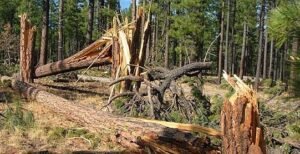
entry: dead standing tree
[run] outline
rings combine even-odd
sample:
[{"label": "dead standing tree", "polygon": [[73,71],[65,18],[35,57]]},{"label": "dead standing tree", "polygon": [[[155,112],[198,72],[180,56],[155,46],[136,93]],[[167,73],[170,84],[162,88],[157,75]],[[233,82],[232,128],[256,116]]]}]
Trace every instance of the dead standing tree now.
[{"label": "dead standing tree", "polygon": [[22,14],[21,17],[21,27],[20,46],[20,67],[21,81],[28,82],[28,83],[33,82],[33,54],[34,42],[35,26],[32,26],[28,19],[27,18],[27,14]]}]

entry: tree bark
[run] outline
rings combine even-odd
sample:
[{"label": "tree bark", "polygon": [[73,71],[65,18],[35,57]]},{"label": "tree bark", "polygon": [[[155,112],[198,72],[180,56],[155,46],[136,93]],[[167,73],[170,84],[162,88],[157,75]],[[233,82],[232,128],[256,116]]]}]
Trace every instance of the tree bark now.
[{"label": "tree bark", "polygon": [[259,45],[257,61],[256,73],[255,84],[255,90],[258,90],[259,86],[261,70],[262,53],[263,51],[263,36],[264,22],[263,17],[264,19],[264,12],[265,0],[261,0],[261,4],[260,17],[259,36]]},{"label": "tree bark", "polygon": [[165,2],[167,3],[167,9],[166,24],[166,28],[165,41],[165,45],[164,58],[165,62],[164,60],[164,66],[167,68],[169,68],[169,27],[170,29],[169,23],[170,7],[170,3],[169,1]]},{"label": "tree bark", "polygon": [[63,21],[64,7],[64,0],[60,0],[59,7],[59,16],[58,31],[58,53],[57,57],[58,55],[58,60],[62,60],[63,58],[63,39],[64,41],[63,36],[63,23],[64,25]]},{"label": "tree bark", "polygon": [[81,75],[77,75],[79,81],[88,82],[95,82],[108,83],[112,82],[112,79],[110,78],[97,77],[91,76]]},{"label": "tree bark", "polygon": [[223,74],[225,79],[235,90],[235,92],[229,100],[225,100],[222,110],[221,115],[221,129],[223,133],[222,144],[222,153],[227,154],[237,153],[254,154],[266,154],[266,147],[263,133],[263,129],[260,125],[259,118],[259,112],[258,108],[257,95],[255,91],[247,86],[241,79],[235,76],[236,81],[234,80],[226,74]]},{"label": "tree bark", "polygon": [[90,66],[91,64],[93,67],[98,66],[107,65],[111,63],[111,58],[109,57],[105,57],[95,61],[93,60],[98,57],[96,56],[87,59],[70,63],[68,60],[63,60],[55,62],[40,66],[35,69],[34,77],[37,78],[53,75],[66,72],[72,71],[85,68]]},{"label": "tree bark", "polygon": [[273,80],[276,81],[277,79],[278,65],[278,48],[275,48],[274,59],[274,67]]},{"label": "tree bark", "polygon": [[244,71],[244,63],[245,55],[246,43],[247,29],[247,25],[245,21],[244,20],[244,24],[243,37],[243,42],[241,55],[240,66],[239,76],[242,80],[243,79]]},{"label": "tree bark", "polygon": [[227,10],[226,25],[226,33],[225,48],[224,63],[224,69],[227,73],[228,71],[228,50],[229,46],[228,48],[229,40],[229,34],[230,20],[230,16],[231,4],[231,0],[227,0]]},{"label": "tree bark", "polygon": [[[264,54],[263,69],[263,78],[264,80],[267,76],[267,56],[268,52],[267,54],[268,46],[268,32],[266,27],[265,32],[265,39],[264,50]],[[265,15],[267,17],[267,10],[266,8]],[[267,18],[265,19],[265,23],[267,23]]]},{"label": "tree bark", "polygon": [[220,31],[220,42],[218,62],[218,83],[221,84],[221,80],[222,68],[222,62],[223,44],[224,26],[224,0],[222,0],[222,8],[221,6],[222,11],[221,16]]},{"label": "tree bark", "polygon": [[47,63],[47,59],[48,45],[48,33],[49,17],[49,0],[43,0],[43,11],[42,24],[42,28],[41,45],[39,61],[39,65],[43,65]]},{"label": "tree bark", "polygon": [[233,8],[232,14],[233,12],[232,19],[231,33],[231,37],[232,37],[230,41],[231,43],[230,42],[231,54],[231,74],[233,74],[237,73],[238,66],[237,61],[236,51],[235,38],[235,30],[236,14],[236,0],[233,0],[233,5],[232,10]]},{"label": "tree bark", "polygon": [[206,140],[195,137],[191,134],[183,131],[195,131],[199,130],[203,132],[208,132],[208,134],[218,136],[222,134],[220,132],[210,129],[204,128],[200,126],[184,124],[171,123],[159,121],[147,120],[125,117],[121,117],[100,111],[75,103],[74,103],[45,91],[40,90],[25,83],[13,79],[12,84],[13,88],[23,94],[27,98],[35,100],[51,110],[61,115],[65,116],[69,119],[83,125],[93,132],[101,132],[108,130],[113,134],[112,139],[128,149],[132,152],[144,152],[145,147],[159,153],[207,153],[218,152],[208,145]]},{"label": "tree bark", "polygon": [[270,58],[269,65],[268,78],[272,79],[273,65],[273,55],[274,41],[272,37],[270,47]]},{"label": "tree bark", "polygon": [[136,16],[137,12],[136,11],[136,0],[131,0],[131,13],[132,21],[135,21],[136,20]]},{"label": "tree bark", "polygon": [[86,44],[85,44],[86,46],[91,43],[92,43],[92,37],[93,29],[94,13],[94,0],[89,0],[88,9],[88,27],[86,37]]},{"label": "tree bark", "polygon": [[32,26],[29,22],[27,18],[27,14],[22,14],[20,23],[21,23],[20,45],[20,71],[21,81],[23,81],[29,83],[33,82],[33,56],[34,42],[35,32],[36,28]]},{"label": "tree bark", "polygon": [[98,23],[98,30],[100,33],[98,34],[102,34],[103,30],[105,30],[104,27],[105,27],[105,23],[104,16],[102,15],[105,4],[104,0],[98,0],[98,19],[97,17]]},{"label": "tree bark", "polygon": [[[294,89],[294,87],[293,83],[296,79],[296,73],[295,71],[296,67],[294,63],[292,61],[290,69],[290,82],[289,89],[288,89],[291,93]],[[299,49],[299,38],[294,37],[292,40],[292,50],[291,55],[292,57],[296,57]]]}]

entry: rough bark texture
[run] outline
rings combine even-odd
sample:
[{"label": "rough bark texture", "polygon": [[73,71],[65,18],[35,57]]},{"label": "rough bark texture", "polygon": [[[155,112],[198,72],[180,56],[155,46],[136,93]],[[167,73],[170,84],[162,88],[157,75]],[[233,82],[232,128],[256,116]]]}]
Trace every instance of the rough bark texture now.
[{"label": "rough bark texture", "polygon": [[167,5],[167,15],[165,23],[166,21],[166,28],[165,41],[165,45],[164,58],[165,62],[164,60],[164,66],[167,68],[169,68],[169,31],[170,27],[169,24],[170,26],[169,21],[170,7],[170,3],[168,0]]},{"label": "rough bark texture", "polygon": [[144,152],[145,147],[159,153],[216,153],[217,151],[213,149],[205,139],[198,138],[189,133],[184,132],[177,129],[169,128],[162,125],[148,122],[147,121],[133,118],[128,118],[120,117],[107,113],[99,111],[74,103],[62,98],[44,91],[35,88],[26,83],[15,80],[13,80],[12,87],[22,93],[26,98],[34,99],[38,102],[57,113],[65,116],[70,119],[83,125],[93,131],[100,132],[108,132],[113,134],[112,139],[131,150],[137,152]]},{"label": "rough bark texture", "polygon": [[94,59],[98,57],[93,57],[88,59],[87,59],[76,62],[69,63],[67,60],[63,60],[37,67],[35,70],[34,77],[36,78],[48,76],[66,72],[72,71],[88,67],[91,65],[94,66],[98,66],[107,65],[111,63],[111,59],[110,57],[106,57],[96,60]]},{"label": "rough bark texture", "polygon": [[266,148],[264,139],[263,134],[263,129],[259,125],[259,115],[257,99],[256,94],[253,90],[243,83],[242,80],[235,76],[237,81],[236,83],[232,78],[228,77],[228,75],[224,75],[224,77],[228,82],[235,90],[236,92],[230,99],[225,101],[222,109],[221,116],[221,129],[223,133],[223,141],[222,145],[223,147],[222,151],[224,154],[241,153],[254,154],[266,153]]},{"label": "rough bark texture", "polygon": [[226,29],[225,44],[225,48],[224,63],[224,69],[227,73],[228,71],[228,53],[229,45],[228,47],[229,41],[229,28],[231,23],[230,22],[230,18],[231,4],[231,0],[227,0],[227,9],[226,24]]},{"label": "rough bark texture", "polygon": [[48,33],[49,17],[49,0],[43,0],[43,11],[42,24],[42,28],[41,45],[39,61],[39,65],[43,65],[47,63],[47,54],[48,38]]},{"label": "rough bark texture", "polygon": [[35,27],[32,27],[32,26],[27,19],[27,15],[25,14],[24,13],[21,17],[21,26],[20,45],[20,71],[21,81],[28,82],[33,82],[33,52],[35,32]]},{"label": "rough bark texture", "polygon": [[88,7],[89,5],[88,16],[88,28],[86,37],[87,41],[86,39],[86,45],[90,44],[92,41],[93,26],[94,14],[94,0],[89,0],[89,4]]},{"label": "rough bark texture", "polygon": [[244,23],[243,38],[243,43],[241,56],[240,65],[240,69],[239,76],[242,80],[243,79],[244,71],[244,65],[245,55],[246,43],[246,39],[247,33],[246,35],[247,31],[246,32],[247,28],[247,25],[245,21]]},{"label": "rough bark texture", "polygon": [[59,16],[58,31],[58,53],[57,57],[58,55],[58,60],[62,60],[63,56],[62,53],[63,55],[63,21],[64,5],[64,0],[60,0],[59,9]]},{"label": "rough bark texture", "polygon": [[81,75],[77,75],[79,81],[88,82],[97,82],[108,83],[112,82],[112,79],[110,78],[99,77],[91,76]]},{"label": "rough bark texture", "polygon": [[222,6],[221,21],[220,36],[220,40],[218,60],[218,83],[221,84],[221,80],[222,68],[222,64],[223,48],[223,43],[224,27],[224,0],[222,0]]},{"label": "rough bark texture", "polygon": [[273,53],[274,41],[272,37],[271,41],[270,50],[270,58],[269,65],[268,78],[272,79],[272,71],[274,74],[273,69]]},{"label": "rough bark texture", "polygon": [[131,6],[132,4],[131,9],[131,13],[132,21],[136,20],[136,0],[131,0]]},{"label": "rough bark texture", "polygon": [[256,71],[255,85],[255,89],[258,90],[260,81],[261,69],[262,56],[263,50],[263,38],[264,22],[264,8],[265,0],[261,0],[261,4],[262,6],[260,12],[260,18],[259,35],[259,44],[257,64]]}]

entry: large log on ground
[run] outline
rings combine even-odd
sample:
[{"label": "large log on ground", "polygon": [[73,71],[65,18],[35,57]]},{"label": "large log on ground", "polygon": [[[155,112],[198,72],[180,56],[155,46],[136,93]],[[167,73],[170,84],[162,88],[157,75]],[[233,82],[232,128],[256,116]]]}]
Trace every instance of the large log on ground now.
[{"label": "large log on ground", "polygon": [[73,63],[68,62],[68,60],[63,60],[55,62],[40,66],[35,69],[34,76],[36,78],[43,77],[51,75],[55,75],[61,73],[72,71],[88,67],[91,65],[94,67],[97,66],[107,65],[111,63],[111,59],[108,55],[108,57],[101,58],[97,60],[94,59],[98,58],[95,56],[94,57],[76,62],[71,62]]},{"label": "large log on ground", "polygon": [[235,80],[224,73],[224,77],[230,85],[234,88],[236,92],[230,99],[225,101],[223,107],[221,115],[221,127],[223,134],[223,147],[222,152],[226,154],[238,153],[253,154],[259,154],[266,153],[266,148],[264,139],[263,134],[263,130],[259,123],[259,114],[256,93],[253,89],[244,84],[242,80],[235,75]]},{"label": "large log on ground", "polygon": [[[172,128],[166,127],[158,123],[153,123],[134,118],[116,116],[108,113],[95,110],[79,104],[74,103],[62,98],[41,90],[35,88],[26,83],[16,80],[12,80],[12,87],[20,92],[25,96],[43,104],[46,107],[57,113],[65,116],[69,119],[83,125],[91,130],[104,132],[108,131],[114,133],[113,137],[115,141],[135,152],[142,152],[145,147],[159,153],[214,153],[218,152],[207,142],[207,139],[201,139],[196,137],[189,133]],[[207,128],[208,134],[218,136],[222,133]],[[187,125],[183,126],[183,130],[195,129],[197,128]],[[172,124],[173,127],[178,128],[176,125]]]}]

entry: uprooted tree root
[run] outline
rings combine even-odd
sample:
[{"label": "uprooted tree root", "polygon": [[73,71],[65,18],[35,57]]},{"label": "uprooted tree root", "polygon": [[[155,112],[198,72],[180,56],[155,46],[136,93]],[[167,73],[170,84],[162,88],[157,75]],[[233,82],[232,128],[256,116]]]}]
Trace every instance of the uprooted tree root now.
[{"label": "uprooted tree root", "polygon": [[[152,117],[156,119],[161,119],[170,120],[170,112],[177,112],[191,122],[193,116],[202,113],[198,113],[197,109],[199,104],[199,100],[189,100],[180,94],[180,88],[175,84],[171,84],[172,82],[181,77],[185,75],[190,76],[195,76],[199,74],[202,70],[207,69],[211,66],[211,63],[207,63],[197,62],[172,70],[167,70],[167,69],[158,67],[158,68],[149,69],[140,76],[132,76],[132,75],[121,77],[110,83],[110,86],[114,85],[123,81],[132,81],[136,83],[143,82],[147,87],[147,91],[139,91],[139,89],[135,87],[132,91],[127,91],[116,95],[109,99],[108,103],[104,107],[109,105],[116,99],[121,97],[125,97],[130,98],[122,107],[122,111],[127,114],[131,115],[138,114],[144,114],[144,116],[148,116]],[[172,99],[167,101],[164,99],[165,97],[166,90],[169,90],[171,95]]]}]

